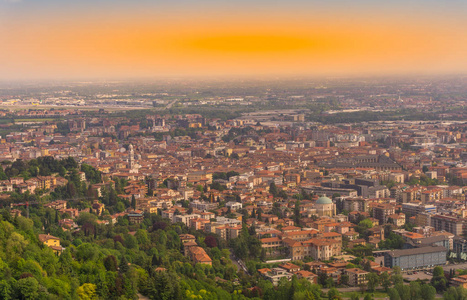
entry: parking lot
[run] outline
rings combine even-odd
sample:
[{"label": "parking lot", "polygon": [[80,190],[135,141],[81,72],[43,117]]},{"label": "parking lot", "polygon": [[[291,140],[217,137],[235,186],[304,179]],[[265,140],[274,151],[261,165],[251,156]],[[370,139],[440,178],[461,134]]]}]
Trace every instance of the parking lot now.
[{"label": "parking lot", "polygon": [[[404,273],[402,274],[403,278],[408,280],[410,281],[414,281],[418,279],[423,280],[431,280],[432,276],[427,274],[423,271],[417,271],[416,274],[413,272]],[[412,274],[409,274],[410,273]]]},{"label": "parking lot", "polygon": [[453,269],[457,270],[460,269],[462,270],[467,269],[467,263],[459,263],[457,264],[447,264],[449,265],[442,266],[445,271],[450,271],[448,270]]}]

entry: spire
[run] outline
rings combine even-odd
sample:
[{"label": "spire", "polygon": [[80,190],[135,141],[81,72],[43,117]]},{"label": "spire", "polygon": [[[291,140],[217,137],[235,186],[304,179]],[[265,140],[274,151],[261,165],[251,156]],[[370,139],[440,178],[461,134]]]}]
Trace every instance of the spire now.
[{"label": "spire", "polygon": [[129,149],[129,156],[128,160],[129,164],[129,168],[132,169],[135,167],[134,157],[134,153],[133,146],[134,145],[130,144]]}]

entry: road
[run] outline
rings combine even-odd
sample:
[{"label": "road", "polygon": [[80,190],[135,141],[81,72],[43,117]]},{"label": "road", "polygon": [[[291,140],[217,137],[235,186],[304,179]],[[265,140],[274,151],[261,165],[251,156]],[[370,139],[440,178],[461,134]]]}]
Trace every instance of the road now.
[{"label": "road", "polygon": [[[359,293],[361,292],[361,288],[359,287],[347,287],[343,288],[337,288],[337,289],[340,293],[351,292],[355,292]],[[443,298],[442,294],[436,294],[435,298]],[[326,293],[330,290],[323,287],[322,292]],[[376,299],[384,299],[388,300],[390,298],[373,298]],[[363,294],[360,298],[361,299],[363,298]],[[344,296],[344,299],[348,299],[350,298],[345,298]],[[406,284],[408,283],[403,283]],[[359,295],[361,295],[360,293]]]},{"label": "road", "polygon": [[449,271],[452,268],[456,270],[459,269],[467,269],[467,263],[461,263],[457,264],[451,264],[442,266],[445,271]]},{"label": "road", "polygon": [[178,100],[179,99],[176,99],[172,101],[165,106],[164,107],[160,107],[154,108],[154,110],[159,111],[167,110],[171,108]]},{"label": "road", "polygon": [[418,279],[423,280],[431,280],[432,276],[431,275],[427,275],[424,271],[420,271],[415,274],[409,275],[406,273],[402,275],[404,279],[406,279],[410,281],[414,281]]},{"label": "road", "polygon": [[230,256],[231,261],[237,266],[237,270],[243,270],[246,274],[251,275],[248,271],[247,267],[245,265],[242,260],[238,259],[232,254]]},{"label": "road", "polygon": [[[343,288],[337,288],[338,291],[342,293],[343,292],[360,292],[361,290],[361,288],[359,287],[345,287]],[[330,290],[326,288],[324,288],[323,287],[322,292],[326,293]]]},{"label": "road", "polygon": [[165,108],[165,109],[169,109],[179,100],[177,99],[174,100],[168,104]]}]

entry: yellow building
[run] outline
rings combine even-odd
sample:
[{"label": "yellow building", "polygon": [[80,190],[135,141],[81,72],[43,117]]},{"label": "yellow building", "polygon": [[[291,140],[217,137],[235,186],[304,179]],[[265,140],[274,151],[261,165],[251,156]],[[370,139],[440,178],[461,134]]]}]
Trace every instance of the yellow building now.
[{"label": "yellow building", "polygon": [[99,216],[104,212],[105,206],[104,204],[99,202],[99,200],[94,200],[92,206],[92,211]]},{"label": "yellow building", "polygon": [[56,237],[46,234],[39,234],[39,240],[47,246],[52,249],[55,254],[60,255],[63,249],[60,244],[60,239]]},{"label": "yellow building", "polygon": [[39,176],[37,177],[38,183],[38,188],[41,189],[49,189],[54,186],[56,185],[56,178],[52,176]]},{"label": "yellow building", "polygon": [[202,126],[202,124],[200,123],[190,123],[189,126],[191,128],[201,128]]}]

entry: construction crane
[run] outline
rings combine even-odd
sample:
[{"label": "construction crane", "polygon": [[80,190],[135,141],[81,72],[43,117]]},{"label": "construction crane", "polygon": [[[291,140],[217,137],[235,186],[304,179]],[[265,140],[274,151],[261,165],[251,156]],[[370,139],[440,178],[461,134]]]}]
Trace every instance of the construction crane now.
[{"label": "construction crane", "polygon": [[11,203],[10,206],[12,208],[18,206],[26,206],[26,210],[27,218],[29,218],[29,206],[32,205],[37,205],[40,203],[36,202],[30,202],[28,201],[24,203]]},{"label": "construction crane", "polygon": [[86,200],[93,199],[97,199],[94,197],[82,197],[78,198],[71,198],[63,199],[59,199],[57,200],[71,201]]},{"label": "construction crane", "polygon": [[[32,205],[39,205],[42,203],[36,202],[32,202],[26,201],[28,202],[16,203],[11,203],[10,206],[11,208],[19,206],[26,206],[26,210],[27,218],[29,218],[29,206]],[[93,197],[83,197],[79,198],[74,198],[64,199],[60,199],[58,200],[71,201],[76,201],[83,200],[96,199]]]}]

